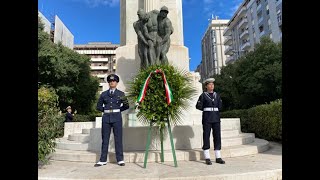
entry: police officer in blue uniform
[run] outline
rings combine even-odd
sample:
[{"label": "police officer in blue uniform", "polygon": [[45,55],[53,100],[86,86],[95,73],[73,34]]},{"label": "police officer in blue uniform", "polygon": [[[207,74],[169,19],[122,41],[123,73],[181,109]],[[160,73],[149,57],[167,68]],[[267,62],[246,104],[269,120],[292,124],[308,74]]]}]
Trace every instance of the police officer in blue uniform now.
[{"label": "police officer in blue uniform", "polygon": [[210,147],[210,138],[211,128],[213,132],[214,145],[214,148],[216,160],[216,163],[225,164],[225,161],[221,159],[221,153],[220,155],[221,145],[221,133],[220,118],[220,114],[219,112],[222,106],[222,102],[220,96],[217,92],[213,91],[214,89],[214,83],[215,79],[214,78],[210,78],[204,81],[204,83],[206,88],[206,92],[203,92],[200,96],[195,107],[199,110],[203,111],[202,115],[203,137],[203,143],[204,143],[202,148],[204,152],[205,161],[207,165],[212,165],[212,163],[210,159],[210,155],[209,151]]},{"label": "police officer in blue uniform", "polygon": [[121,112],[128,109],[129,107],[128,101],[124,93],[116,88],[119,81],[119,77],[115,74],[111,74],[107,76],[107,81],[109,84],[110,89],[106,91],[102,92],[98,101],[97,105],[97,109],[103,113],[102,122],[102,143],[100,160],[93,166],[98,167],[107,164],[107,159],[109,143],[111,128],[113,128],[114,137],[115,143],[116,159],[119,166],[125,166],[124,158],[123,154],[122,133],[122,119]]}]

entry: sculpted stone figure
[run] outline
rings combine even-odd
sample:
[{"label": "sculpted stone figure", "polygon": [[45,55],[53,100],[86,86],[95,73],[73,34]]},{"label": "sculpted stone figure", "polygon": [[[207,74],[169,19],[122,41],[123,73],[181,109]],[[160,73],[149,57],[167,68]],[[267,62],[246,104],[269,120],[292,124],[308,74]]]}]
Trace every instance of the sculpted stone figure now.
[{"label": "sculpted stone figure", "polygon": [[154,10],[147,13],[148,19],[148,20],[144,25],[144,36],[146,39],[148,43],[148,58],[150,62],[150,65],[157,64],[159,64],[159,59],[157,56],[158,53],[159,55],[160,47],[160,40],[158,34],[158,26],[157,17],[160,11]]},{"label": "sculpted stone figure", "polygon": [[167,18],[168,10],[167,6],[163,6],[160,11],[156,10],[153,10],[147,13],[142,9],[138,10],[137,14],[139,18],[133,25],[136,33],[138,37],[138,50],[139,56],[141,60],[141,68],[143,69],[151,65],[163,63],[168,63],[168,59],[166,55],[169,50],[170,46],[170,36],[173,32],[172,24],[169,18]]},{"label": "sculpted stone figure", "polygon": [[170,46],[170,36],[173,32],[173,29],[171,21],[167,16],[167,15],[169,12],[167,7],[166,6],[162,6],[160,12],[158,16],[158,34],[161,38],[160,47],[160,51],[159,58],[161,63],[168,63],[168,59],[166,55],[169,50]]},{"label": "sculpted stone figure", "polygon": [[143,9],[139,9],[137,12],[138,18],[139,18],[135,23],[134,21],[133,26],[138,38],[138,53],[141,60],[141,68],[143,69],[149,66],[150,63],[148,59],[148,43],[143,33],[144,29],[144,24],[148,21],[147,16],[147,15]]}]

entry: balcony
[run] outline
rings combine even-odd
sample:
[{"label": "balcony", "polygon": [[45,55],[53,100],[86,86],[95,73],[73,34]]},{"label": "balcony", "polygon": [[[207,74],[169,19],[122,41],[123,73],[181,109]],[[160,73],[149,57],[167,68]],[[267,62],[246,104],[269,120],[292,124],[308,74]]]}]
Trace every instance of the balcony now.
[{"label": "balcony", "polygon": [[225,39],[223,44],[225,45],[229,45],[232,44],[232,37],[230,36],[226,36],[224,37]]},{"label": "balcony", "polygon": [[233,54],[233,50],[232,52],[233,48],[234,47],[230,46],[226,49],[225,49],[224,53],[226,54],[224,55],[232,55]]},{"label": "balcony", "polygon": [[257,12],[259,12],[262,8],[262,4],[260,3],[257,7]]},{"label": "balcony", "polygon": [[238,27],[240,29],[244,26],[248,24],[248,20],[245,18],[241,20]]},{"label": "balcony", "polygon": [[91,61],[94,62],[108,62],[108,58],[91,58]]},{"label": "balcony", "polygon": [[107,84],[105,83],[99,83],[99,86],[102,87],[103,87],[103,85]]},{"label": "balcony", "polygon": [[225,63],[228,64],[234,61],[235,59],[235,57],[234,56],[231,56],[227,57],[227,58]]},{"label": "balcony", "polygon": [[263,21],[263,17],[260,17],[258,20],[258,25],[260,25]]},{"label": "balcony", "polygon": [[241,50],[246,50],[250,48],[251,46],[249,41],[245,43],[241,46]]},{"label": "balcony", "polygon": [[231,35],[231,31],[228,26],[223,32],[223,36],[227,36]]},{"label": "balcony", "polygon": [[90,66],[91,70],[108,70],[108,66]]},{"label": "balcony", "polygon": [[240,34],[240,39],[243,39],[248,37],[249,36],[249,32],[250,31],[246,30]]},{"label": "balcony", "polygon": [[261,38],[264,34],[265,36],[265,31],[261,31],[263,32],[260,32],[259,36],[260,35]]},{"label": "balcony", "polygon": [[243,17],[246,13],[247,12],[247,8],[244,6],[243,6],[238,13],[239,18]]},{"label": "balcony", "polygon": [[279,20],[278,18],[278,25],[281,26],[282,26],[282,19]]},{"label": "balcony", "polygon": [[100,74],[96,75],[96,77],[101,78],[106,78],[104,77],[108,76],[108,74]]}]

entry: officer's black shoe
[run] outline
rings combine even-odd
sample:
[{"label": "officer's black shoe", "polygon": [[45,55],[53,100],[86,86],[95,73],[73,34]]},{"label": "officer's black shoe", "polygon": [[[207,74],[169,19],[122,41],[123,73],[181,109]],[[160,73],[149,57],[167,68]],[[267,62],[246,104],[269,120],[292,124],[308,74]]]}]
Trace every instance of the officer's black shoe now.
[{"label": "officer's black shoe", "polygon": [[212,165],[212,163],[210,159],[205,159],[206,162],[204,162],[208,165]]},{"label": "officer's black shoe", "polygon": [[100,161],[93,166],[95,167],[99,167],[107,164],[107,162],[100,162]]},{"label": "officer's black shoe", "polygon": [[223,164],[225,164],[225,161],[220,158],[216,158],[216,163]]},{"label": "officer's black shoe", "polygon": [[120,166],[125,166],[125,165],[124,161],[119,161],[118,164]]},{"label": "officer's black shoe", "polygon": [[121,163],[121,164],[118,165],[120,166],[125,166],[125,163]]}]

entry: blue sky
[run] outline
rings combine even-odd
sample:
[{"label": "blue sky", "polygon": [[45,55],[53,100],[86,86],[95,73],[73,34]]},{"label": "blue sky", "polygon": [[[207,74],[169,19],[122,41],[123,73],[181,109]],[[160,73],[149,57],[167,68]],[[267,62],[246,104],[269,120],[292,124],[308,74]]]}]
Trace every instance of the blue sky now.
[{"label": "blue sky", "polygon": [[[98,42],[107,41],[116,44],[120,44],[120,0],[38,0],[38,9],[50,20],[56,13],[73,34],[75,44],[86,44],[89,42]],[[243,0],[183,0],[183,11],[184,45],[189,48],[190,66],[190,70],[194,71],[201,61],[201,39],[207,27],[212,14],[218,16],[219,19],[230,19]]]}]

